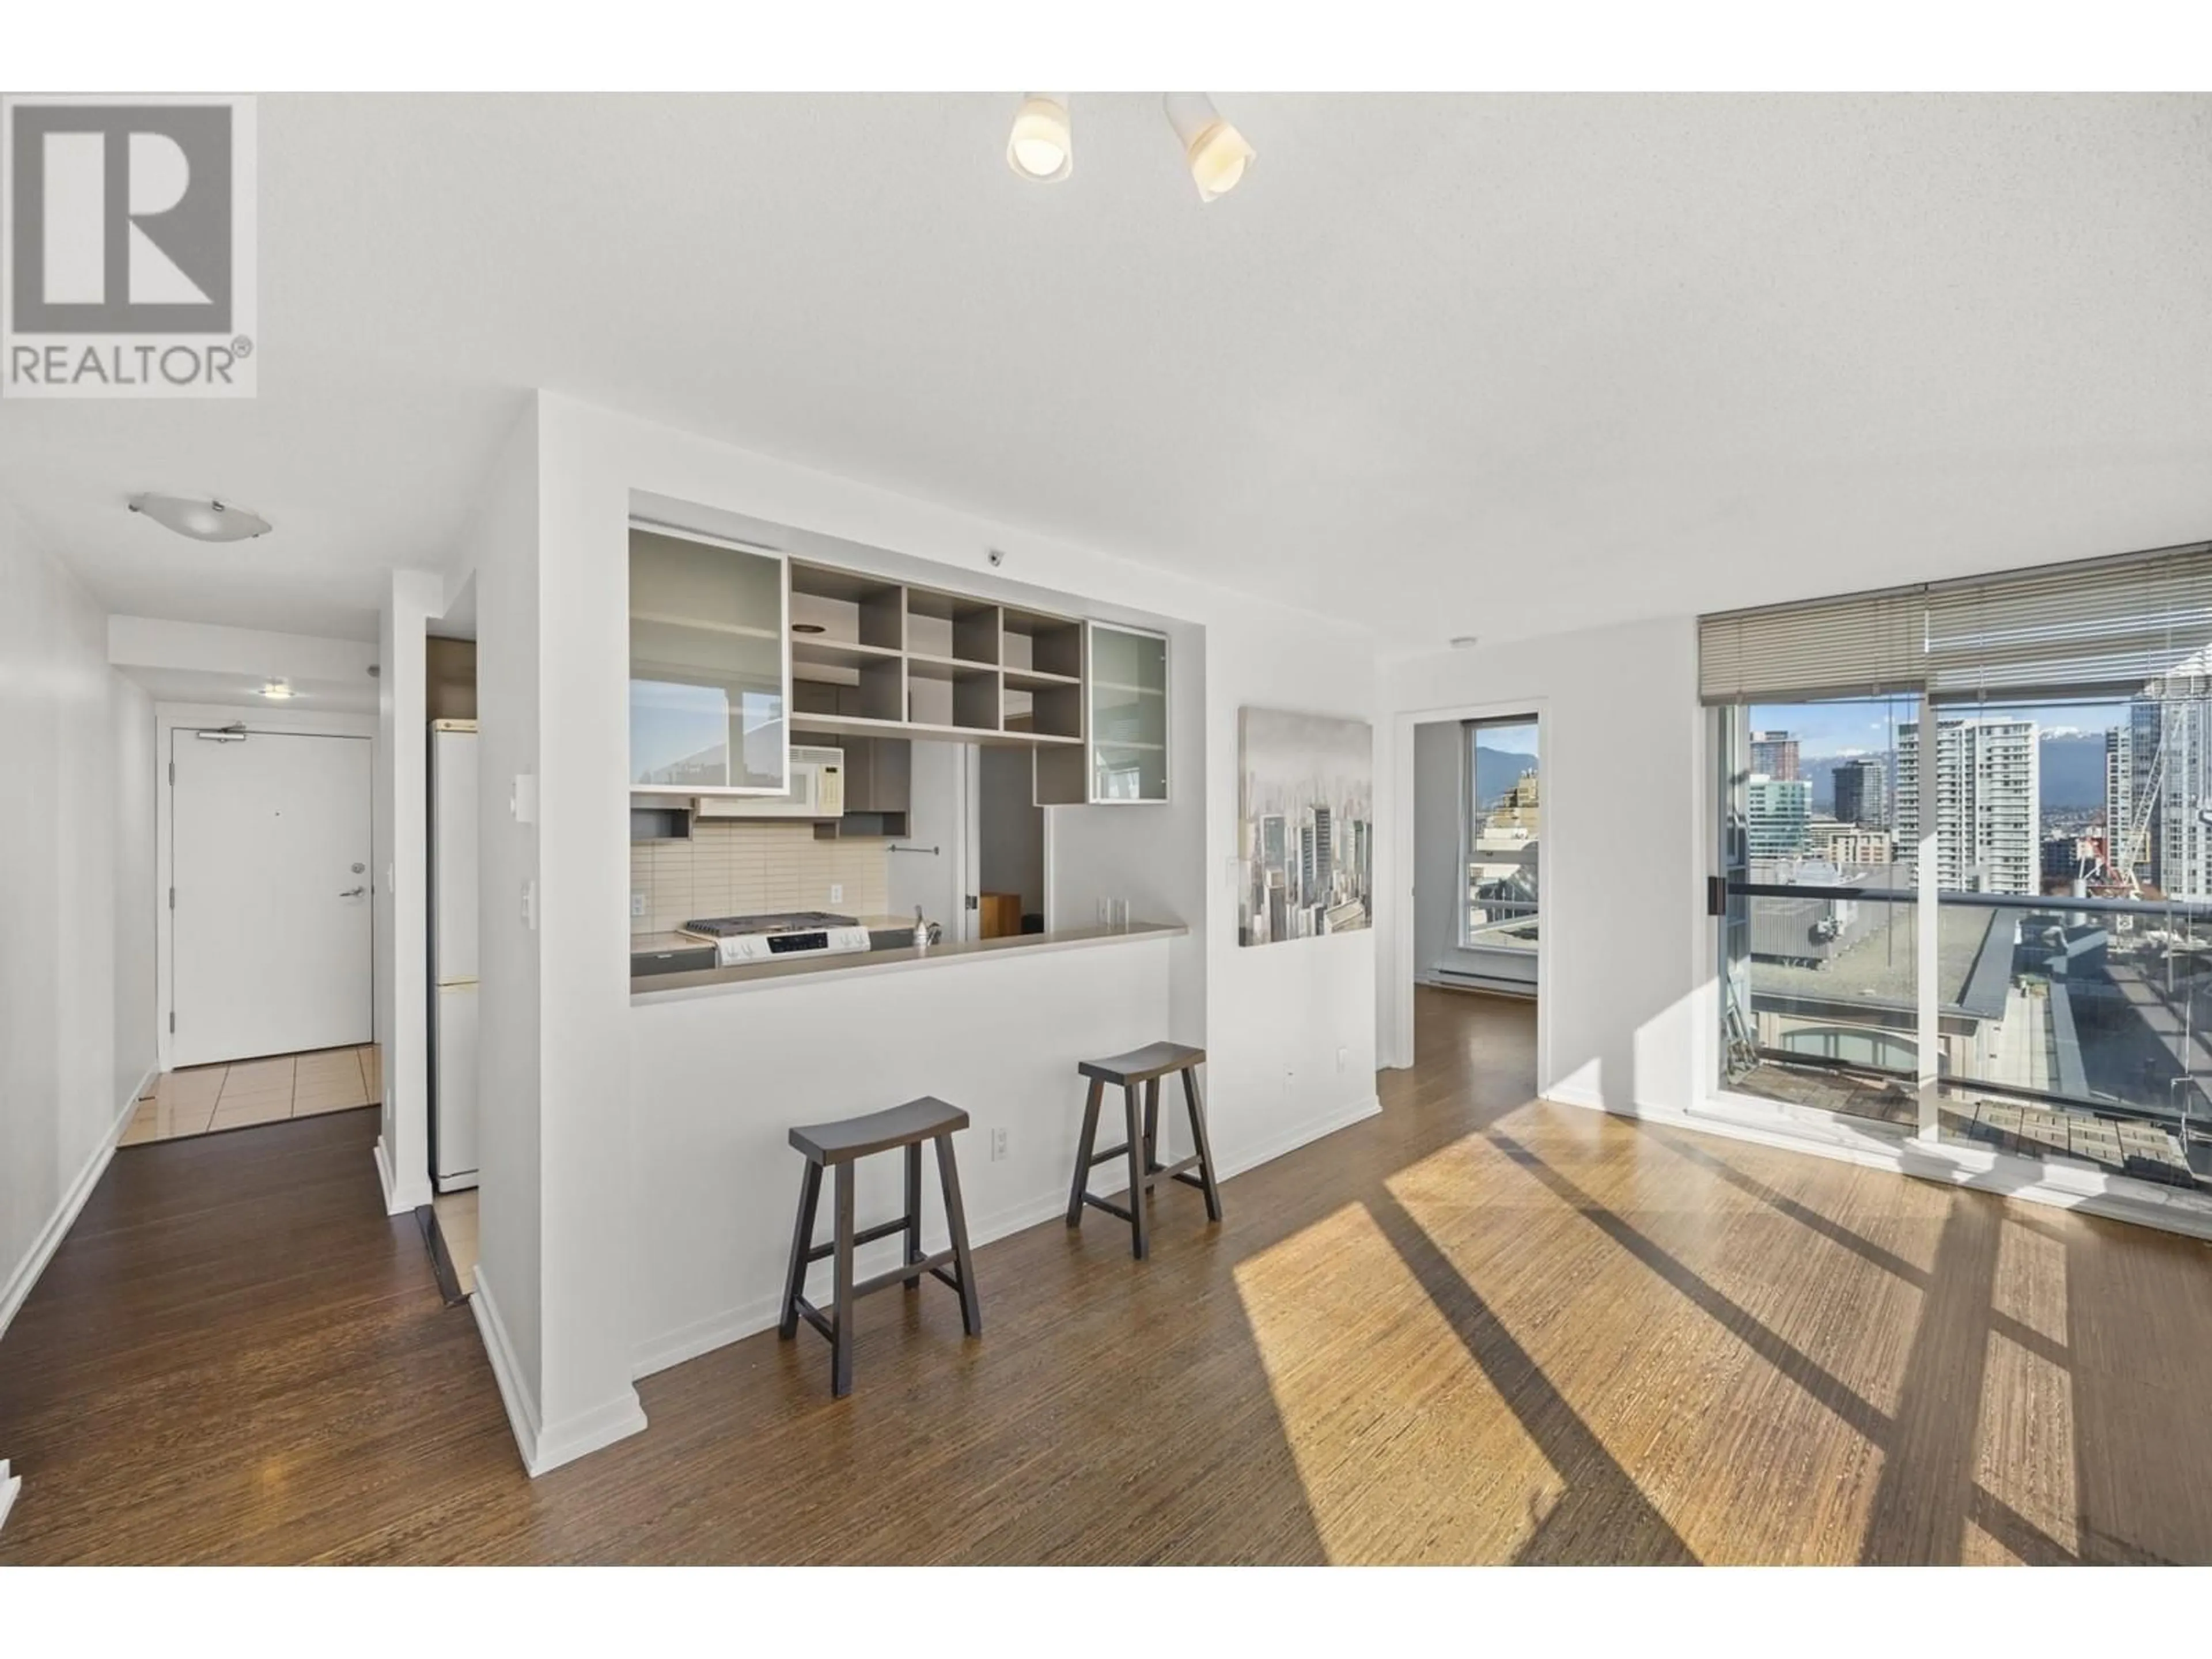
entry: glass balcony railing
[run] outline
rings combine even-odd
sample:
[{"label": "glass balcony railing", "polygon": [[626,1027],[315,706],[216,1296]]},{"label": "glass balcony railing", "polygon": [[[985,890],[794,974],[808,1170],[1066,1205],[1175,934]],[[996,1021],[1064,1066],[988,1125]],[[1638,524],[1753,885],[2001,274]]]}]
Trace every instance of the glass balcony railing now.
[{"label": "glass balcony railing", "polygon": [[[1948,892],[1940,896],[1936,943],[1938,1130],[1941,1138],[2175,1186],[2212,1188],[2212,903],[2156,899]],[[1900,1123],[1919,1122],[1917,907],[1891,889],[1780,885],[1729,883],[1728,1079],[1732,1090]]]},{"label": "glass balcony railing", "polygon": [[1540,907],[1536,902],[1472,898],[1468,908],[1464,947],[1474,949],[1491,947],[1533,952],[1537,948],[1540,924]]}]

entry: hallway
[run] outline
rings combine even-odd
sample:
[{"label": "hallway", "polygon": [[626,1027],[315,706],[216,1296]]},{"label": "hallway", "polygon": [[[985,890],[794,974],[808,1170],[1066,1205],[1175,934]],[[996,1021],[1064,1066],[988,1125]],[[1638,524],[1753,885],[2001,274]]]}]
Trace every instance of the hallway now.
[{"label": "hallway", "polygon": [[1139,1265],[1112,1225],[1036,1226],[978,1252],[988,1335],[966,1343],[951,1297],[886,1296],[863,1304],[854,1397],[830,1400],[822,1344],[753,1336],[641,1382],[648,1431],[533,1483],[523,1477],[470,1312],[441,1306],[415,1223],[382,1215],[368,1158],[374,1115],[347,1112],[122,1152],[0,1348],[0,1416],[24,1490],[0,1543],[0,1562],[324,1561],[2212,1561],[2212,1433],[2198,1395],[2212,1359],[2209,1247],[2185,1239],[1532,1101],[1533,1017],[1525,1004],[1423,990],[1416,1068],[1382,1076],[1383,1114],[1226,1182],[1220,1229],[1179,1188],[1156,1200],[1152,1258]]}]

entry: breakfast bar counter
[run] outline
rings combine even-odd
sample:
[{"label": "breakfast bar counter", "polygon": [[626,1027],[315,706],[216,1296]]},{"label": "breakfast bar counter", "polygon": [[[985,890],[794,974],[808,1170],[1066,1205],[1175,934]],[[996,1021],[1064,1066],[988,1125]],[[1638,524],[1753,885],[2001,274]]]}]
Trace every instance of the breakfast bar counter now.
[{"label": "breakfast bar counter", "polygon": [[[1048,953],[1184,936],[1188,930],[1181,924],[1134,922],[1122,927],[1076,928],[982,939],[847,954],[810,953],[692,971],[633,975],[632,1006],[774,986],[800,978],[857,978],[928,969],[1014,953]],[[661,935],[691,945],[701,943],[678,935]]]},{"label": "breakfast bar counter", "polygon": [[[634,1263],[635,1373],[641,1376],[779,1322],[805,1158],[789,1139],[793,1127],[883,1112],[925,1097],[951,1103],[970,1121],[953,1139],[973,1244],[1065,1214],[1088,1086],[1078,1062],[1165,1039],[1202,1044],[1202,1027],[1174,1021],[1172,988],[1182,957],[1199,938],[1183,924],[1136,924],[842,954],[815,951],[724,968],[634,978],[630,1006],[633,1087],[629,1126],[646,1201],[623,1246]],[[900,1159],[869,1159],[856,1170],[858,1216],[868,1226],[902,1212]],[[896,1236],[860,1245],[855,1272],[861,1279],[897,1266],[901,1244]],[[927,1202],[923,1247],[939,1250],[947,1235],[943,1205]],[[1093,1189],[1110,1194],[1127,1173],[1102,1164]],[[1098,1233],[1096,1248],[1127,1254],[1129,1243]],[[994,1295],[994,1267],[980,1264],[984,1303]],[[826,1293],[826,1265],[817,1269],[812,1297]]]}]

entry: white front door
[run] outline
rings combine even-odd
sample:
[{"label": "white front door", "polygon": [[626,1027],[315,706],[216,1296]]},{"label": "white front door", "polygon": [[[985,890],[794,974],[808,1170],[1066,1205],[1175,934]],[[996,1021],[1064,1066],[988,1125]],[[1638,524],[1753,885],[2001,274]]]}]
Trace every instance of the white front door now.
[{"label": "white front door", "polygon": [[371,744],[368,738],[258,732],[218,741],[181,729],[173,733],[172,868],[173,1066],[185,1066],[362,1043],[372,1037]]}]

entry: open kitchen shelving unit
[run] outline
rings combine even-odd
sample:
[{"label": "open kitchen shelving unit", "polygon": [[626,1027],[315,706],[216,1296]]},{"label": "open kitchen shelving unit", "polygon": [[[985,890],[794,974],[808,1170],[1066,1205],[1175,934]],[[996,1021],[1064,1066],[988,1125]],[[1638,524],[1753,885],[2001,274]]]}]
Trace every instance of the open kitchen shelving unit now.
[{"label": "open kitchen shelving unit", "polygon": [[645,731],[654,746],[645,759],[633,753],[633,795],[718,794],[771,793],[783,787],[787,744],[828,744],[846,753],[846,834],[904,835],[912,738],[1016,745],[1032,750],[1037,804],[1165,800],[1167,774],[1167,641],[1163,635],[899,580],[642,523],[631,526],[633,750]]},{"label": "open kitchen shelving unit", "polygon": [[793,732],[829,736],[915,738],[1082,750],[1085,735],[1085,623],[1077,619],[794,560],[790,563]]},{"label": "open kitchen shelving unit", "polygon": [[793,738],[843,740],[851,756],[854,740],[920,738],[1021,745],[1034,751],[1035,798],[1039,805],[1161,802],[1167,799],[1168,643],[1165,635],[793,560],[789,565],[793,629]]}]

